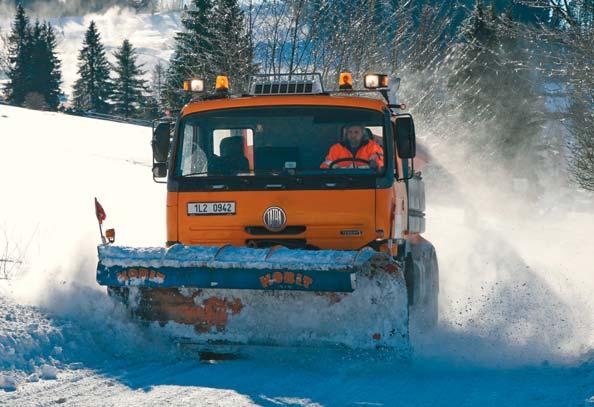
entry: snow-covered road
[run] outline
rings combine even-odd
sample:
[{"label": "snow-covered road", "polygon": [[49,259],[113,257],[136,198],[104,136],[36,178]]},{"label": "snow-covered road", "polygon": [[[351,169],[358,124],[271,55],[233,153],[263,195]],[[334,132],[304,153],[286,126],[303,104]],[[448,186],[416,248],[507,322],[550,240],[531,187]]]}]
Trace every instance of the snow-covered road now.
[{"label": "snow-covered road", "polygon": [[592,236],[594,213],[568,213],[559,208],[512,219],[489,213],[470,223],[465,209],[430,205],[427,236],[437,245],[441,269],[440,327],[432,333],[414,339],[414,354],[405,361],[391,354],[288,349],[259,349],[244,359],[202,363],[191,349],[180,349],[157,327],[143,327],[129,320],[121,307],[111,302],[94,281],[97,234],[92,202],[96,195],[105,206],[109,224],[117,227],[119,244],[159,245],[164,238],[164,186],[153,183],[150,174],[150,130],[140,127],[0,106],[0,171],[2,175],[0,205],[0,248],[8,247],[9,255],[25,254],[25,272],[11,281],[0,281],[0,405],[184,405],[465,406],[582,406],[594,392],[594,364],[590,356],[594,341]]},{"label": "snow-covered road", "polygon": [[[163,341],[149,339],[132,328],[132,334],[116,332],[109,325],[114,323],[110,316],[94,318],[94,327],[80,321],[77,316],[48,315],[32,307],[11,305],[2,302],[0,310],[5,316],[9,313],[35,335],[34,323],[51,331],[48,342],[40,341],[28,356],[37,359],[43,358],[58,366],[58,377],[54,380],[25,381],[19,384],[16,391],[0,392],[0,404],[17,406],[64,405],[138,406],[145,405],[194,405],[233,406],[254,405],[275,406],[279,405],[372,406],[532,406],[581,406],[591,393],[594,374],[591,366],[557,366],[545,364],[518,368],[481,367],[430,358],[414,358],[409,361],[390,361],[389,355],[378,355],[328,352],[271,350],[246,359],[221,362],[213,364],[199,362],[196,355],[189,352],[172,352]],[[56,354],[55,347],[62,348],[61,354]]]}]

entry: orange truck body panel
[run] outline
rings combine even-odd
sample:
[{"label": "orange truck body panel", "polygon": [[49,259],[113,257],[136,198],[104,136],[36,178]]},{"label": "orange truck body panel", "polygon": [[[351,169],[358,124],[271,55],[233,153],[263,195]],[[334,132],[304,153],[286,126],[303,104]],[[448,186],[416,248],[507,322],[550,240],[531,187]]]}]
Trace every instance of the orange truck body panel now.
[{"label": "orange truck body panel", "polygon": [[[395,182],[391,188],[376,189],[268,191],[198,192],[167,192],[167,241],[190,245],[205,245],[218,246],[228,244],[244,247],[250,239],[266,238],[305,239],[307,243],[321,249],[357,250],[376,240],[396,237],[395,219],[399,213],[402,219],[407,220],[406,189],[404,182]],[[251,96],[227,99],[219,99],[189,103],[182,109],[181,116],[207,111],[247,107],[295,106],[323,106],[363,108],[384,112],[387,108],[385,102],[375,99],[338,95],[285,95],[279,96]],[[262,227],[262,214],[270,206],[281,206],[287,214],[287,226],[305,226],[304,233],[291,235],[285,234],[256,236],[247,232],[246,227]],[[213,202],[236,201],[237,214],[228,216],[187,216],[188,202]],[[398,159],[397,168],[401,171],[401,163]]]},{"label": "orange truck body panel", "polygon": [[380,100],[367,98],[346,96],[306,95],[291,95],[289,96],[249,96],[237,98],[225,99],[219,99],[197,102],[192,102],[188,104],[182,109],[181,116],[185,116],[189,114],[194,113],[215,110],[248,107],[293,106],[323,106],[340,107],[363,108],[375,110],[382,112],[386,109],[386,104]]},{"label": "orange truck body panel", "polygon": [[[308,244],[324,249],[334,249],[357,250],[376,238],[376,229],[382,229],[389,232],[389,217],[382,217],[383,224],[376,224],[376,190],[318,190],[316,191],[253,191],[231,192],[189,192],[179,193],[177,197],[178,206],[168,206],[169,231],[176,228],[175,219],[177,219],[177,238],[173,240],[190,245],[218,245],[231,244],[235,246],[245,246],[250,239],[264,238],[268,239],[281,238],[306,239]],[[260,236],[249,234],[245,228],[250,226],[259,227],[263,225],[262,216],[267,207],[278,206],[283,208],[287,215],[287,226],[303,226],[307,229],[303,233],[292,235],[283,234]],[[236,215],[222,216],[187,216],[187,203],[207,201],[235,201],[237,209]]]}]

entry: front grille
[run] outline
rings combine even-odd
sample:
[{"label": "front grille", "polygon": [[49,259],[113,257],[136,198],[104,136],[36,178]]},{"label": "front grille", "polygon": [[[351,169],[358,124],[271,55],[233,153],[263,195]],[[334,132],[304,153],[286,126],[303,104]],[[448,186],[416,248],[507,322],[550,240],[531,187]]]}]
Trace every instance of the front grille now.
[{"label": "front grille", "polygon": [[290,249],[300,249],[315,250],[320,249],[312,245],[308,245],[306,239],[250,239],[246,240],[246,246],[253,248],[267,248],[275,246],[282,246],[286,247]]},{"label": "front grille", "polygon": [[248,234],[255,235],[297,235],[306,232],[306,226],[288,226],[283,230],[278,232],[274,232],[270,231],[264,227],[260,226],[248,226],[244,228]]}]

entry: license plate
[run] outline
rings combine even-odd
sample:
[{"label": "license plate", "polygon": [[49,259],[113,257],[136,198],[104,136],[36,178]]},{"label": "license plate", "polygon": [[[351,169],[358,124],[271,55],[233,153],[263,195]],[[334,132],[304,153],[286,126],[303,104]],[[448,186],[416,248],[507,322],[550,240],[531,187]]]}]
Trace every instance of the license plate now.
[{"label": "license plate", "polygon": [[232,215],[236,213],[236,202],[195,202],[193,203],[188,203],[187,209],[187,213],[189,216],[210,215]]}]

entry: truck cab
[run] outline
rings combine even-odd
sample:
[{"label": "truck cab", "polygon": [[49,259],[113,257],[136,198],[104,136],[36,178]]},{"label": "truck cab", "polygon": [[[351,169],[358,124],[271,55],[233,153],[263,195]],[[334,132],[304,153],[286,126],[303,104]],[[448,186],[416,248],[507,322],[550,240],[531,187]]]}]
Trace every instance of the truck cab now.
[{"label": "truck cab", "polygon": [[[411,115],[402,114],[384,75],[376,75],[376,84],[361,92],[354,91],[344,82],[340,91],[324,92],[318,75],[293,75],[289,78],[261,76],[252,80],[249,95],[231,96],[225,88],[217,88],[214,95],[199,94],[183,108],[174,127],[167,120],[156,124],[153,142],[155,179],[167,181],[167,244],[245,246],[255,248],[282,246],[299,249],[357,250],[368,247],[403,257],[407,237],[423,232],[424,225],[424,196],[422,180],[414,176],[413,161],[415,150],[414,124]],[[376,143],[383,150],[382,165],[373,165],[354,158],[332,163],[327,160],[329,149],[337,143],[345,143],[345,131],[350,126],[362,126],[365,134],[363,143]]]}]

